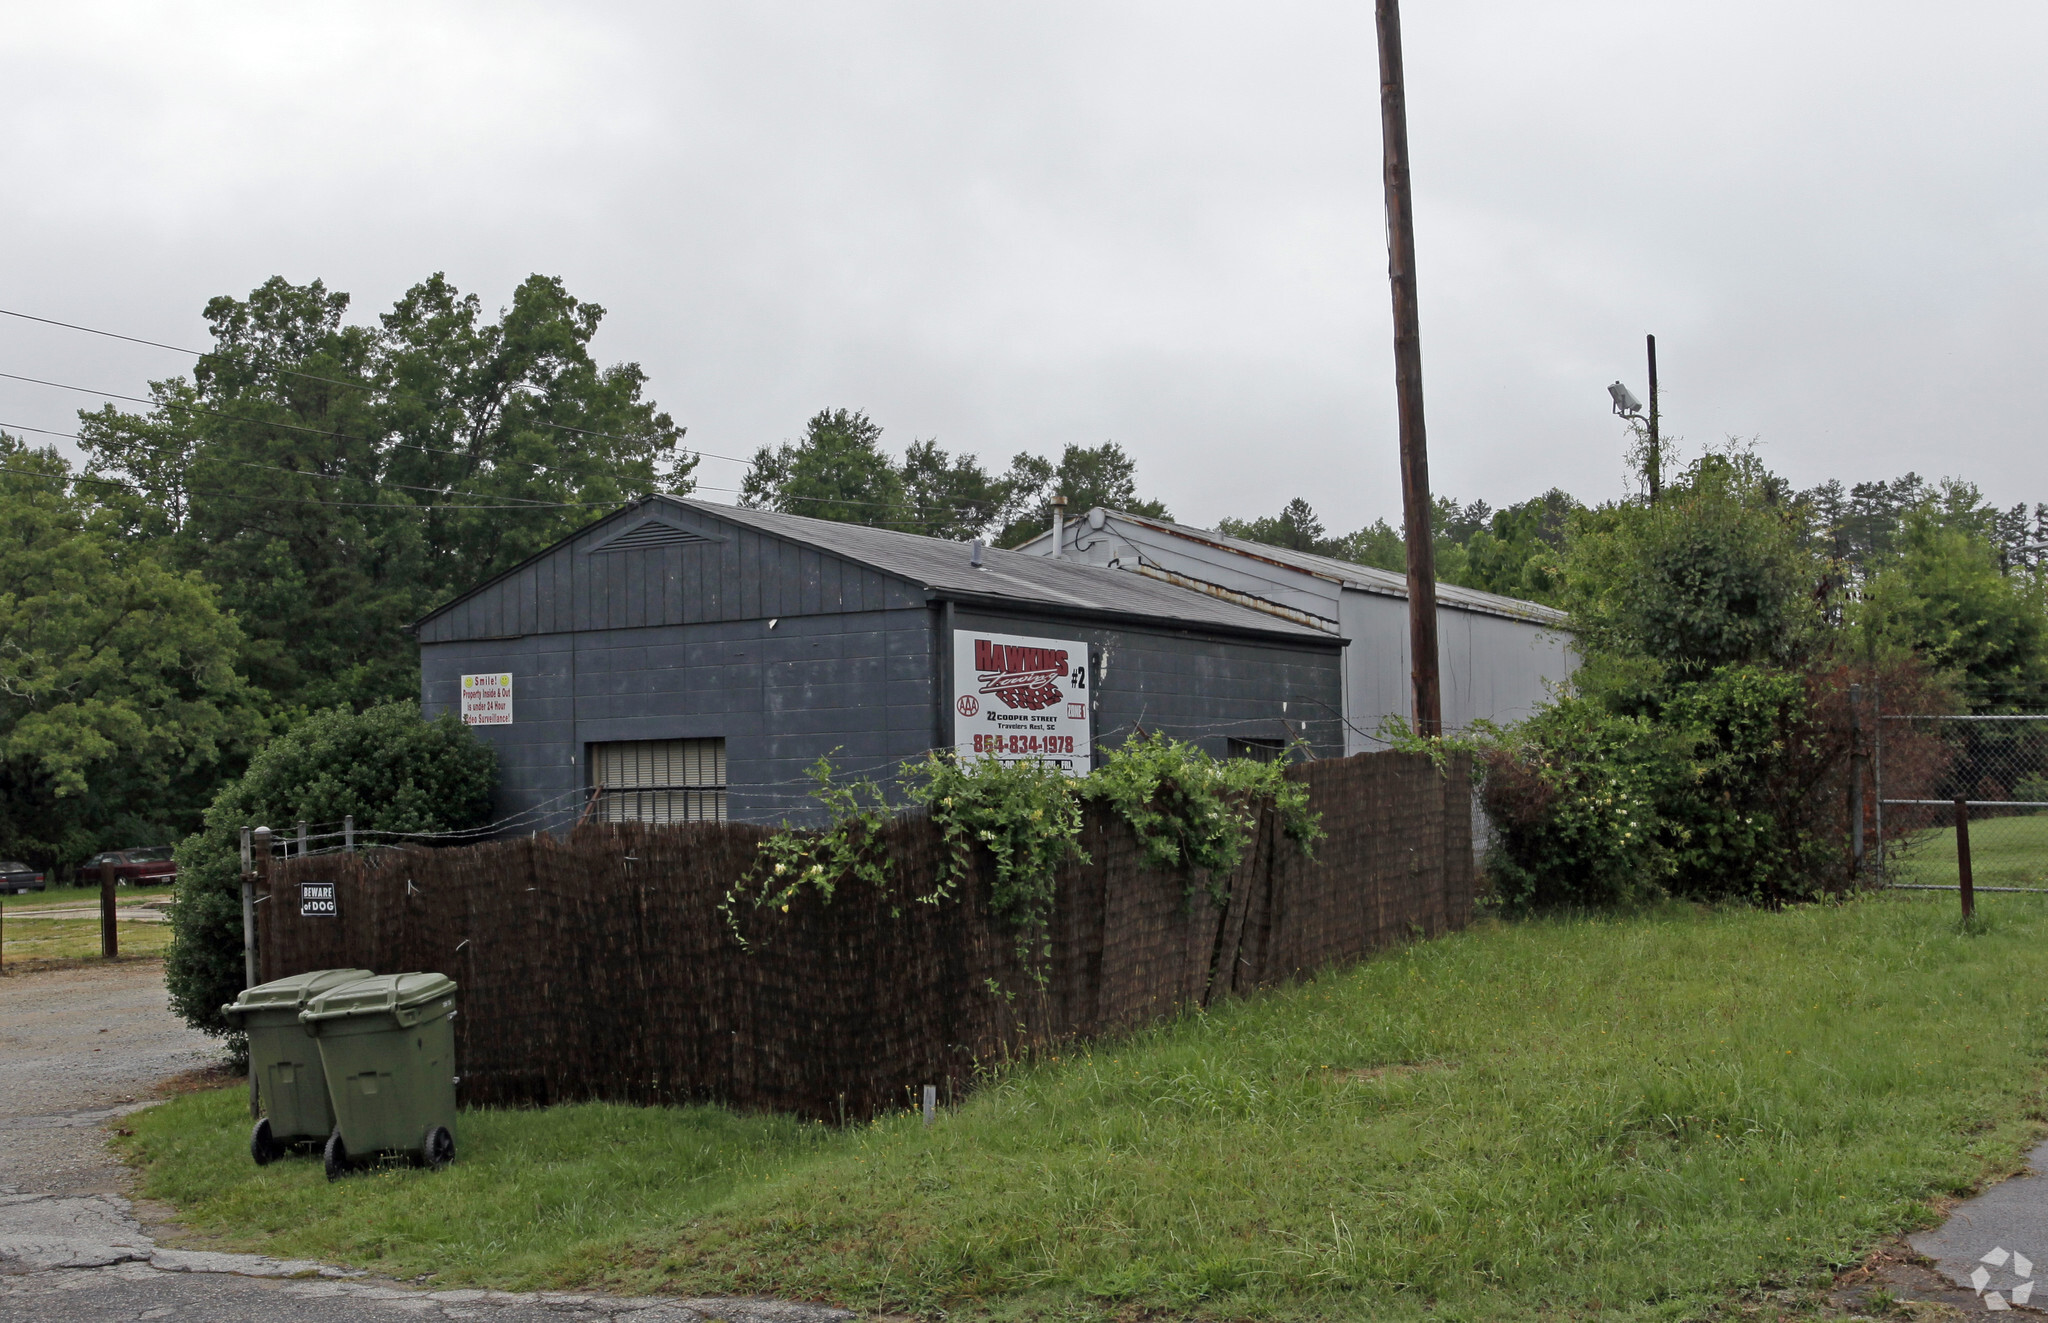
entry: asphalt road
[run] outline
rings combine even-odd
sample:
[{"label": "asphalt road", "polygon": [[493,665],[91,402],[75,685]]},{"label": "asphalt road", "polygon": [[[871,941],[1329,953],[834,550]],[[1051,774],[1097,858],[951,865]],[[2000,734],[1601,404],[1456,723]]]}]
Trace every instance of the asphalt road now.
[{"label": "asphalt road", "polygon": [[838,1323],[854,1315],[824,1306],[766,1300],[621,1298],[576,1294],[417,1290],[333,1265],[163,1248],[127,1197],[128,1174],[105,1146],[105,1123],[146,1105],[159,1081],[218,1059],[218,1045],[185,1027],[167,1012],[158,964],[130,963],[0,977],[0,1318],[30,1320],[218,1320],[222,1323],[332,1323],[385,1316],[500,1320],[636,1320],[640,1323]]}]

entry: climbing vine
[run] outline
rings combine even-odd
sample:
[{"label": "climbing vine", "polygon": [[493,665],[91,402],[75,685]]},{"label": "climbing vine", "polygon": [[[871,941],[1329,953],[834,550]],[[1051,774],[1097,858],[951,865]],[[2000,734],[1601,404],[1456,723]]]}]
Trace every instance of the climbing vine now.
[{"label": "climbing vine", "polygon": [[1087,778],[1082,794],[1105,801],[1132,826],[1143,848],[1145,861],[1156,868],[1187,872],[1192,890],[1197,871],[1204,875],[1210,894],[1220,899],[1220,878],[1237,867],[1249,851],[1261,803],[1273,803],[1285,833],[1307,855],[1322,835],[1319,816],[1309,810],[1307,785],[1285,778],[1283,763],[1240,758],[1217,760],[1195,745],[1162,735],[1141,735],[1107,752],[1100,767]]},{"label": "climbing vine", "polygon": [[880,786],[870,778],[839,782],[829,754],[821,756],[806,772],[814,783],[810,794],[826,812],[827,825],[818,829],[792,828],[786,821],[782,829],[761,842],[754,864],[746,876],[726,892],[719,908],[743,944],[738,910],[749,899],[753,908],[787,910],[802,888],[811,887],[828,903],[840,882],[850,877],[879,887],[889,881],[891,860],[878,846],[878,838],[893,813]]},{"label": "climbing vine", "polygon": [[1076,780],[1047,763],[1030,759],[1005,765],[994,759],[961,760],[935,752],[908,770],[903,783],[910,799],[925,806],[947,845],[931,892],[917,899],[933,904],[956,896],[960,881],[972,873],[974,848],[985,849],[995,865],[989,905],[996,916],[1017,930],[1020,954],[1028,958],[1033,942],[1044,943],[1052,911],[1058,869],[1069,860],[1087,860],[1077,841],[1083,820]]},{"label": "climbing vine", "polygon": [[[955,898],[979,848],[995,865],[989,903],[995,916],[1017,931],[1020,954],[1043,956],[1060,867],[1088,858],[1078,845],[1084,800],[1100,800],[1133,827],[1148,865],[1186,875],[1190,900],[1199,885],[1221,903],[1223,878],[1241,863],[1251,848],[1261,806],[1272,803],[1285,835],[1306,855],[1323,834],[1304,783],[1286,778],[1282,762],[1215,758],[1191,743],[1160,735],[1141,735],[1105,752],[1097,770],[1078,780],[1040,761],[960,760],[949,752],[935,752],[906,767],[900,780],[906,797],[927,810],[946,844],[931,891],[914,899],[934,904]],[[787,828],[763,841],[747,878],[727,892],[722,908],[737,934],[740,904],[785,910],[805,886],[827,900],[848,877],[881,886],[890,879],[890,861],[877,842],[891,812],[881,788],[868,779],[841,783],[827,756],[808,769],[828,824],[818,829]]]}]

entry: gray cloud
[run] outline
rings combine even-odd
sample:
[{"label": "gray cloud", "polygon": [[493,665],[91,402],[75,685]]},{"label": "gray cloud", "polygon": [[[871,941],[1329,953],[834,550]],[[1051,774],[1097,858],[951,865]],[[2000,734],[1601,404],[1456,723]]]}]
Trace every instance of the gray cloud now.
[{"label": "gray cloud", "polygon": [[[695,444],[731,455],[792,435],[819,406],[863,406],[900,442],[927,435],[991,458],[1114,437],[1137,454],[1144,483],[1187,518],[1267,511],[1300,493],[1344,528],[1398,510],[1370,6],[1329,4],[359,5],[313,13],[268,6],[15,5],[5,52],[7,307],[198,344],[200,304],[278,274],[352,290],[366,318],[433,269],[496,303],[530,270],[555,273],[611,310],[599,353],[641,362]],[[2043,8],[2016,3],[1952,4],[1936,24],[1903,3],[1410,2],[1406,20],[1433,471],[1440,491],[1506,503],[1556,484],[1593,498],[1620,491],[1622,439],[1600,388],[1619,375],[1642,391],[1641,334],[1658,332],[1670,427],[1693,444],[1747,435],[1794,481],[1959,472],[2003,500],[2048,499],[2048,462],[2035,442],[2044,275]],[[0,323],[0,369],[125,390],[184,367],[174,355]],[[81,399],[4,383],[0,421],[64,429]],[[734,465],[706,463],[707,484],[737,486]]]}]

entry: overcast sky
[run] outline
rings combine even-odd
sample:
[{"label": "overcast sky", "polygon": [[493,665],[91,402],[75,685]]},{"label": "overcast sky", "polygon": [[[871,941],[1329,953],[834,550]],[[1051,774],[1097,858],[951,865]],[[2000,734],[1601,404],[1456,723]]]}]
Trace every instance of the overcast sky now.
[{"label": "overcast sky", "polygon": [[[990,460],[1114,438],[1138,457],[1141,487],[1193,522],[1268,511],[1301,494],[1343,530],[1399,510],[1371,3],[1064,3],[566,4],[13,4],[6,6],[2,307],[184,344],[203,344],[202,303],[279,275],[351,291],[361,320],[437,269],[496,308],[528,272],[550,273],[609,310],[597,355],[640,362],[693,445],[729,456],[793,436],[819,407],[865,408],[896,445],[927,436]],[[1508,504],[1555,485],[1595,500],[1623,491],[1623,436],[1602,388],[1618,376],[1644,394],[1643,333],[1658,334],[1667,428],[1696,446],[1737,434],[1795,482],[1958,473],[2001,502],[2048,500],[2048,455],[2038,441],[2048,282],[2048,4],[1991,3],[1409,0],[1405,12],[1430,460],[1438,492]],[[130,393],[189,359],[0,318],[0,370]],[[87,399],[0,380],[0,422],[68,430]],[[736,488],[740,465],[706,461],[705,485]]]}]

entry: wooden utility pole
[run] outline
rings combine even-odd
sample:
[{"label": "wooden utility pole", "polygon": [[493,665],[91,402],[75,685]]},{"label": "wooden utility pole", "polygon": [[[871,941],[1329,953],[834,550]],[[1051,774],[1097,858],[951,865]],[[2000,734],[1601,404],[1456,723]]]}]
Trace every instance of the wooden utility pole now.
[{"label": "wooden utility pole", "polygon": [[1649,399],[1648,414],[1648,448],[1646,472],[1649,501],[1656,504],[1661,488],[1661,463],[1659,425],[1659,395],[1655,336],[1651,334],[1646,336],[1647,346]]},{"label": "wooden utility pole", "polygon": [[1442,733],[1432,519],[1425,432],[1404,80],[1398,0],[1376,0],[1383,137],[1383,169],[1392,300],[1407,573],[1414,732],[1432,737]]}]

